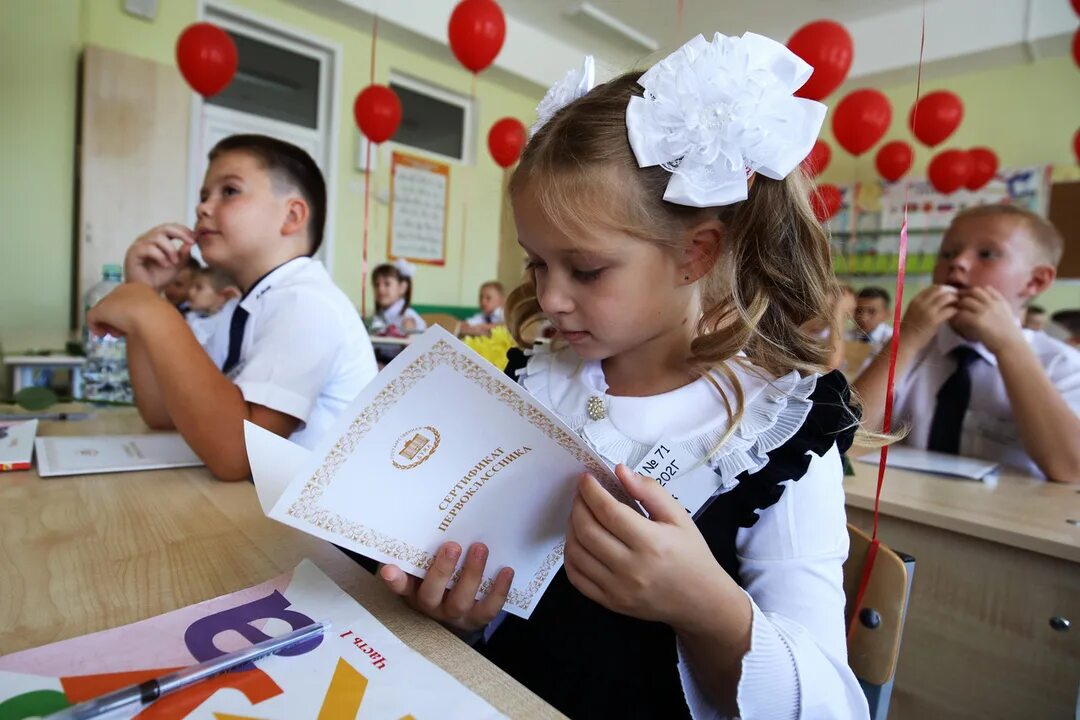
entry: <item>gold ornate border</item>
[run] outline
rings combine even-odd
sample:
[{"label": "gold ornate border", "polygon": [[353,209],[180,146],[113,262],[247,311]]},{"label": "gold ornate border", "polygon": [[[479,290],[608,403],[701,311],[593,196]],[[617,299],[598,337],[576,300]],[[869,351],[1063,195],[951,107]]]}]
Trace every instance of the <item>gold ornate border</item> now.
[{"label": "gold ornate border", "polygon": [[[297,499],[287,510],[288,514],[331,533],[339,534],[357,543],[374,549],[404,564],[427,570],[435,559],[431,553],[359,523],[347,520],[335,512],[319,507],[319,500],[362,438],[367,435],[383,415],[408,393],[418,382],[440,366],[448,366],[517,413],[521,418],[540,430],[579,461],[605,485],[609,485],[609,471],[582,448],[581,442],[553,421],[544,411],[525,400],[509,378],[495,374],[476,358],[460,352],[447,341],[439,341],[428,351],[420,355],[378,393],[370,405],[357,416],[308,480]],[[544,559],[524,589],[512,589],[506,602],[526,612],[534,598],[561,562],[564,544],[560,541]],[[481,591],[487,593],[493,582],[493,576],[486,576],[481,584]],[[612,490],[621,492],[621,488],[608,486]]]}]

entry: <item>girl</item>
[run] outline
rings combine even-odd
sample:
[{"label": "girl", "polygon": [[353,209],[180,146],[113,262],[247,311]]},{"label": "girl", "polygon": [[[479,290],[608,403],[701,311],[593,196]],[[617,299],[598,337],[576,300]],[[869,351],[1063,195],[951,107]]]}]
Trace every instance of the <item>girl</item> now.
[{"label": "girl", "polygon": [[404,347],[400,344],[378,343],[378,336],[385,336],[402,338],[411,333],[424,331],[427,326],[425,321],[411,306],[412,277],[414,273],[414,267],[406,261],[399,259],[392,264],[388,263],[381,264],[373,270],[372,279],[375,298],[375,312],[369,324],[369,330],[373,339],[373,347],[378,365],[380,369],[403,351]]},{"label": "girl", "polygon": [[[513,329],[540,311],[557,327],[561,341],[538,349],[518,367],[520,382],[610,461],[625,489],[645,507],[648,518],[619,503],[590,476],[582,477],[567,528],[564,566],[528,621],[498,615],[512,580],[512,569],[502,568],[487,595],[475,600],[488,549],[479,543],[469,548],[454,587],[447,589],[463,548],[447,542],[422,582],[389,565],[379,571],[387,585],[419,609],[461,632],[484,630],[477,649],[570,717],[848,718],[868,716],[866,701],[846,662],[842,568],[848,550],[840,453],[848,447],[858,423],[840,373],[821,375],[830,349],[808,326],[831,322],[835,287],[826,235],[810,210],[807,184],[797,168],[812,146],[825,113],[821,104],[791,97],[812,70],[780,44],[749,33],[740,38],[695,39],[643,75],[626,74],[552,109],[581,78],[572,74],[540,104],[542,125],[530,141],[509,186],[520,242],[527,253],[530,281],[513,294],[506,313]],[[663,487],[641,474],[657,456],[688,471]]]}]

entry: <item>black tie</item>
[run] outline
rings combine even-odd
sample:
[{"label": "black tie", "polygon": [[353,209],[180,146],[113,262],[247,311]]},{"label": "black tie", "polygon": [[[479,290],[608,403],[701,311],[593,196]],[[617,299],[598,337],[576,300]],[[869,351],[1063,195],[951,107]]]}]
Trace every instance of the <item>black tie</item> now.
[{"label": "black tie", "polygon": [[972,347],[962,345],[949,352],[957,365],[954,371],[941,386],[936,397],[936,404],[929,435],[927,446],[929,450],[953,454],[959,454],[962,424],[968,408],[971,396],[971,388],[970,365],[980,356]]},{"label": "black tie", "polygon": [[223,374],[228,374],[239,362],[241,349],[246,322],[249,316],[248,312],[238,304],[234,309],[230,322],[229,337],[229,344],[227,356],[222,369]]}]

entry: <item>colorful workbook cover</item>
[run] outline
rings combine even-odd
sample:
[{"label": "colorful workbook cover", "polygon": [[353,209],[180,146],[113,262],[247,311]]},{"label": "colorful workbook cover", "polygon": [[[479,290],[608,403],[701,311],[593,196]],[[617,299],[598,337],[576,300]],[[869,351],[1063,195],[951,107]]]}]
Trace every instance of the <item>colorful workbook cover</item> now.
[{"label": "colorful workbook cover", "polygon": [[126,626],[0,657],[0,720],[20,720],[43,717],[68,706],[218,656],[319,621],[331,622],[328,633],[238,670],[228,672],[162,698],[150,706],[110,717],[136,717],[141,720],[190,719],[223,720],[315,719],[502,718],[501,714],[441,669],[405,645],[307,559],[294,570],[259,585]]}]

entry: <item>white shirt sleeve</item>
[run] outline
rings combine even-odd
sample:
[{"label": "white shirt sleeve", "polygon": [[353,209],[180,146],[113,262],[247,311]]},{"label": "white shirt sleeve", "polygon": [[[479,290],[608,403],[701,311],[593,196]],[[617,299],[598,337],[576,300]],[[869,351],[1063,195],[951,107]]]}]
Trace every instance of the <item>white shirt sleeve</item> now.
[{"label": "white shirt sleeve", "polygon": [[[785,481],[786,489],[777,504],[760,512],[761,517],[753,527],[740,529],[735,539],[741,578],[752,605],[751,649],[743,658],[736,699],[742,720],[797,718],[868,718],[867,700],[847,663],[842,565],[849,551],[840,455],[835,446],[822,457],[813,456],[805,477],[796,482]],[[697,720],[722,717],[698,685],[680,645],[679,650],[679,671],[691,716]]]},{"label": "white shirt sleeve", "polygon": [[306,423],[317,399],[337,365],[343,330],[335,323],[337,308],[319,296],[308,294],[292,294],[287,298],[280,298],[269,308],[259,314],[245,362],[234,380],[247,402],[264,406],[291,416]]}]

